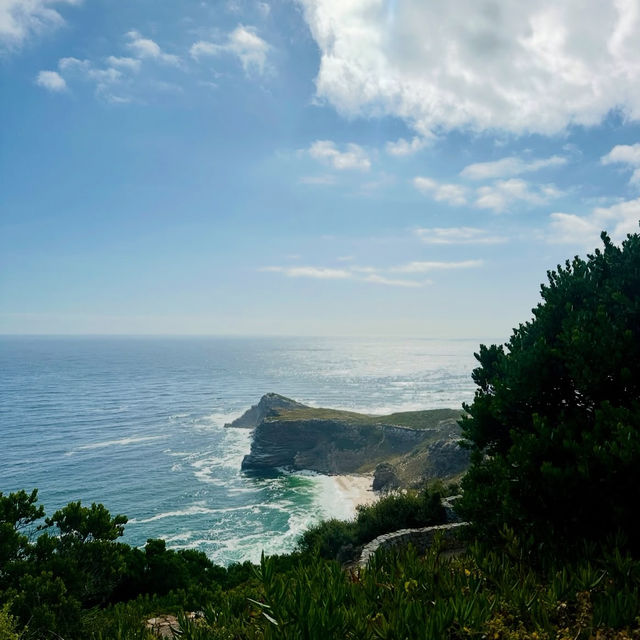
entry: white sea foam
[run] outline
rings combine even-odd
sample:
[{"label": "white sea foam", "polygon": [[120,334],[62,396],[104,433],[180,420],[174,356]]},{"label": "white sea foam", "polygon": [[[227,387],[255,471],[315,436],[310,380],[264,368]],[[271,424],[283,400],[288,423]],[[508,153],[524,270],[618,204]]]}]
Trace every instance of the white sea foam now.
[{"label": "white sea foam", "polygon": [[158,435],[154,436],[126,437],[124,438],[85,444],[86,445],[81,445],[72,450],[67,452],[65,455],[69,456],[81,451],[105,448],[115,446],[125,446],[133,444],[137,444],[143,442],[147,442],[165,439],[168,436],[162,435]]},{"label": "white sea foam", "polygon": [[234,411],[231,412],[227,411],[219,411],[217,412],[213,412],[198,419],[195,426],[202,429],[221,428],[226,424],[230,423],[242,414],[242,412]]}]

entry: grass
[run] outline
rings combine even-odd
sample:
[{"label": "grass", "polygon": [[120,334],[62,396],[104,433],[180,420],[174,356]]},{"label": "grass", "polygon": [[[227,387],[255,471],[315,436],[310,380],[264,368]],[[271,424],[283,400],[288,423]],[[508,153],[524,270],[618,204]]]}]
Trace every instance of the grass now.
[{"label": "grass", "polygon": [[274,415],[266,419],[271,422],[276,421],[293,422],[317,420],[330,420],[343,422],[351,425],[364,426],[396,426],[419,430],[438,429],[443,420],[457,420],[462,415],[460,411],[449,409],[438,409],[395,413],[383,416],[363,414],[349,411],[322,408],[306,407],[304,408],[288,409],[276,411]]}]

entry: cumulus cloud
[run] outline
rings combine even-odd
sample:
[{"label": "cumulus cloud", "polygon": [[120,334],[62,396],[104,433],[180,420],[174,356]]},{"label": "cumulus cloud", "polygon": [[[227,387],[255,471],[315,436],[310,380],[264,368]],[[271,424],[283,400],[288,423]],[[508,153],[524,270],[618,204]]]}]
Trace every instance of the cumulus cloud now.
[{"label": "cumulus cloud", "polygon": [[206,56],[214,56],[225,52],[235,55],[241,63],[245,73],[256,72],[263,75],[267,69],[267,57],[271,46],[258,35],[254,27],[240,25],[230,33],[223,44],[206,41],[200,41],[193,44],[190,49],[190,54],[194,59],[198,60]]},{"label": "cumulus cloud", "polygon": [[180,63],[180,58],[175,55],[165,53],[157,43],[151,39],[143,37],[137,30],[131,30],[125,35],[129,38],[128,47],[139,59],[154,59],[177,67]]},{"label": "cumulus cloud", "polygon": [[455,244],[497,244],[506,242],[507,238],[503,236],[493,235],[482,229],[471,227],[450,227],[446,228],[419,228],[414,231],[423,243],[428,244],[450,245]]},{"label": "cumulus cloud", "polygon": [[630,181],[632,183],[640,184],[640,142],[633,145],[617,145],[607,154],[600,159],[604,165],[617,163],[625,165],[633,171]]},{"label": "cumulus cloud", "polygon": [[36,84],[52,92],[60,92],[66,90],[67,86],[65,80],[58,72],[44,70],[39,72],[36,78]]},{"label": "cumulus cloud", "polygon": [[0,45],[8,49],[19,47],[30,36],[54,30],[64,24],[64,19],[54,5],[78,5],[80,0],[0,0]]},{"label": "cumulus cloud", "polygon": [[430,142],[430,138],[414,136],[409,142],[403,138],[398,139],[396,142],[391,141],[386,144],[386,149],[389,154],[395,156],[406,156],[411,155],[425,148]]},{"label": "cumulus cloud", "polygon": [[116,67],[124,69],[135,72],[139,71],[142,62],[138,59],[127,57],[107,56],[106,62],[112,67]]},{"label": "cumulus cloud", "polygon": [[407,0],[400,2],[375,2],[364,0],[298,0],[322,56],[316,81],[317,95],[346,115],[390,115],[402,118],[419,132],[468,128],[475,130],[499,130],[522,134],[528,132],[554,134],[573,124],[596,125],[613,109],[622,109],[629,119],[640,119],[640,13],[636,0],[566,0],[561,3],[551,0],[524,4],[519,0],[503,0],[499,3],[462,0],[454,3]]},{"label": "cumulus cloud", "polygon": [[463,205],[467,203],[467,189],[463,186],[450,183],[440,183],[430,178],[424,177],[416,177],[413,181],[414,186],[423,193],[431,194],[436,201],[443,201],[453,205]]},{"label": "cumulus cloud", "polygon": [[434,200],[448,203],[453,206],[461,206],[467,204],[471,204],[476,208],[493,210],[494,212],[501,213],[507,211],[514,205],[524,203],[531,205],[541,205],[564,194],[552,184],[533,185],[521,179],[513,178],[506,180],[498,180],[490,184],[471,189],[457,183],[442,183],[427,177],[415,177],[413,181],[414,186],[423,193],[430,195]]},{"label": "cumulus cloud", "polygon": [[367,171],[371,168],[371,163],[365,150],[357,144],[350,143],[346,145],[344,151],[339,150],[335,142],[328,140],[316,140],[310,147],[308,151],[310,156],[315,159],[331,164],[335,169],[342,170],[350,170],[354,169],[363,171]]},{"label": "cumulus cloud", "polygon": [[513,179],[496,181],[493,185],[478,187],[477,192],[477,197],[473,205],[478,208],[490,209],[498,213],[503,213],[517,203],[527,203],[533,205],[541,205],[564,194],[553,185],[539,185],[533,186],[523,180],[512,178]]},{"label": "cumulus cloud", "polygon": [[120,83],[124,76],[124,71],[132,71],[131,65],[120,65],[121,69],[117,69],[113,67],[99,68],[94,66],[92,62],[86,59],[82,60],[74,57],[65,57],[58,60],[58,68],[65,76],[70,77],[93,83],[95,86],[96,95],[112,103],[117,104],[130,102],[130,99],[114,93],[116,86]]},{"label": "cumulus cloud", "polygon": [[548,158],[530,160],[526,161],[514,156],[504,158],[496,161],[476,163],[469,165],[462,170],[460,176],[474,180],[484,180],[492,178],[500,178],[516,176],[525,173],[537,171],[544,168],[560,166],[566,164],[567,160],[565,157],[555,155]]},{"label": "cumulus cloud", "polygon": [[599,243],[599,236],[602,230],[606,230],[615,242],[619,242],[625,238],[627,234],[638,232],[638,225],[640,218],[640,198],[621,202],[608,207],[597,207],[589,215],[583,216],[559,212],[550,214],[550,230],[548,236],[549,242],[572,244],[594,249]]}]

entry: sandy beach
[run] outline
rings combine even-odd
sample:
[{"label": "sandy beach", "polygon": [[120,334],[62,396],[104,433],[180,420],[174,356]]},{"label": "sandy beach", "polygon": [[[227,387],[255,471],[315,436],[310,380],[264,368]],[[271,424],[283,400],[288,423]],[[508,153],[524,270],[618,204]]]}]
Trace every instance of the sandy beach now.
[{"label": "sandy beach", "polygon": [[372,488],[373,475],[339,475],[335,477],[339,492],[344,496],[345,501],[351,503],[354,511],[356,506],[364,504],[371,504],[377,500],[377,495],[373,492]]}]

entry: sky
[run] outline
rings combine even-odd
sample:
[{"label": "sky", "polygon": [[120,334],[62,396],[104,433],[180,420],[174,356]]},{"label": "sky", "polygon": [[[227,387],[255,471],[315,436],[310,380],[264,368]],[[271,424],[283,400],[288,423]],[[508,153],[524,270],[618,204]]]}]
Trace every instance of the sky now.
[{"label": "sky", "polygon": [[491,1],[475,0],[235,0],[160,2],[151,0],[0,0],[0,334],[171,334],[376,336],[507,339],[512,327],[529,319],[548,269],[597,248],[604,228],[617,243],[638,230],[640,216],[640,0]]}]

